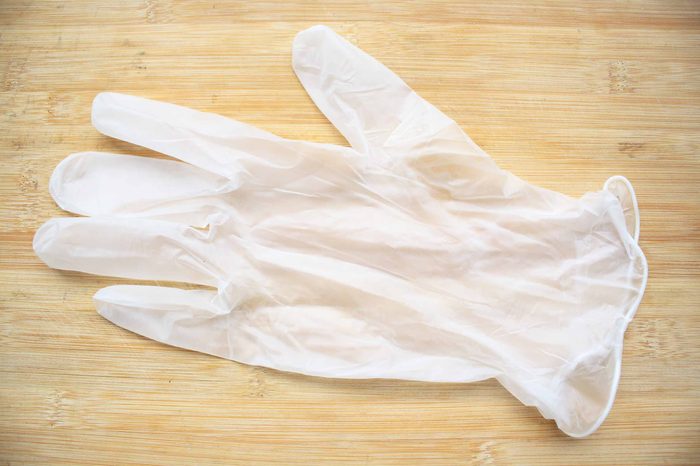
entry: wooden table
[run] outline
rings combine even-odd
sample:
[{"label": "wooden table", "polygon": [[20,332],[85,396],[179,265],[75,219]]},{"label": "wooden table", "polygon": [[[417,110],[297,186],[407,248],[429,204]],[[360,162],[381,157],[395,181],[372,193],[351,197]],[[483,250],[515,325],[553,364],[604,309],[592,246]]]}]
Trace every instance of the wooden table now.
[{"label": "wooden table", "polygon": [[[189,2],[165,1],[41,2],[2,0],[0,7],[0,464],[320,464],[689,464],[700,460],[700,3],[685,1],[485,2],[454,3],[300,2]],[[33,255],[32,234],[49,217],[67,215],[52,202],[47,185],[51,171],[62,158],[75,151],[99,150],[152,155],[141,149],[100,136],[90,125],[90,102],[99,90],[121,91],[225,114],[288,137],[338,143],[345,142],[309,100],[290,67],[290,46],[295,32],[319,22],[330,25],[392,68],[422,95],[454,118],[504,167],[531,182],[576,196],[600,188],[608,175],[625,174],[636,186],[642,214],[641,244],[649,260],[650,274],[646,296],[626,335],[622,377],[614,409],[599,431],[585,440],[569,439],[531,408],[524,407],[494,381],[464,385],[376,381],[324,380],[247,366],[159,344],[115,327],[95,313],[90,296],[101,287],[125,281],[50,270]]]}]

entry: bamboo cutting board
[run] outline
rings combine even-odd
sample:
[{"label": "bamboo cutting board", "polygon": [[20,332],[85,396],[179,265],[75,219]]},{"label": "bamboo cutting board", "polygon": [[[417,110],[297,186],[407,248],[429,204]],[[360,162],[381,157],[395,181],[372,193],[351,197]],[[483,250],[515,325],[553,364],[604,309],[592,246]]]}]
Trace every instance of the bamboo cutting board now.
[{"label": "bamboo cutting board", "polygon": [[[155,0],[136,1],[66,2],[2,0],[0,10],[0,464],[561,464],[700,464],[700,4],[692,1],[475,2],[207,2]],[[62,158],[75,151],[97,150],[154,155],[100,135],[90,126],[90,102],[97,92],[107,90],[130,93],[228,115],[286,137],[344,144],[306,95],[289,66],[294,33],[316,23],[326,23],[394,70],[423,96],[459,122],[471,136],[505,168],[531,182],[576,196],[600,188],[609,175],[624,174],[635,184],[642,214],[641,244],[649,260],[650,274],[646,296],[626,335],[622,376],[616,403],[601,430],[583,441],[566,437],[532,408],[524,407],[494,381],[464,385],[399,382],[325,380],[247,366],[158,344],[114,326],[95,313],[90,298],[96,290],[120,280],[49,270],[32,254],[31,241],[35,229],[49,217],[66,215],[51,201],[47,185],[51,171]]]}]

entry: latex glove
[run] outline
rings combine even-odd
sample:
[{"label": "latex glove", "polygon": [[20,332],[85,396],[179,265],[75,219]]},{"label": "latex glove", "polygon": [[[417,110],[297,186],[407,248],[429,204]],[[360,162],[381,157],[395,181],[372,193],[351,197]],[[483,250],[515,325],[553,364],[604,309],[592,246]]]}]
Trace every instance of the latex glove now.
[{"label": "latex glove", "polygon": [[351,143],[352,148],[283,139],[242,123],[164,103],[118,94],[98,94],[93,106],[93,124],[102,133],[164,153],[183,162],[103,153],[76,153],[59,164],[50,182],[52,196],[63,209],[90,217],[53,219],[39,229],[33,242],[37,255],[51,267],[127,278],[186,282],[213,287],[211,291],[148,286],[110,286],[94,295],[98,312],[117,325],[162,342],[246,363],[320,376],[351,378],[396,378],[429,381],[470,382],[495,377],[524,404],[532,405],[570,436],[585,436],[597,429],[611,408],[619,378],[623,334],[642,297],[647,275],[646,261],[637,243],[638,215],[631,185],[621,177],[611,178],[606,189],[575,199],[528,184],[497,166],[453,121],[425,101],[389,70],[327,28],[318,26],[299,33],[294,42],[293,67],[314,102]]}]

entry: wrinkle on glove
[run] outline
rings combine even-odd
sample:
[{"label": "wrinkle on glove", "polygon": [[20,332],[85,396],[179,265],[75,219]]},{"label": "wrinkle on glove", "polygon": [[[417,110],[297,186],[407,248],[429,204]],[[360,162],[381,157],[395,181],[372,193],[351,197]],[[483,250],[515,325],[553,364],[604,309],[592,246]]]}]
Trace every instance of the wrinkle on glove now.
[{"label": "wrinkle on glove", "polygon": [[99,313],[121,327],[165,343],[246,363],[323,377],[403,379],[442,382],[470,382],[494,377],[519,400],[536,408],[568,435],[581,438],[598,429],[612,406],[620,374],[623,335],[644,293],[647,263],[638,245],[639,217],[633,189],[625,177],[612,177],[601,190],[576,199],[529,184],[500,168],[454,122],[415,93],[397,75],[326,27],[316,26],[298,34],[293,45],[293,68],[314,102],[347,139],[352,148],[284,139],[240,122],[170,104],[106,92],[95,97],[92,112],[93,125],[104,134],[170,155],[177,161],[93,152],[75,153],[57,165],[49,187],[59,207],[85,217],[51,219],[35,233],[34,251],[50,267],[126,278],[176,281],[209,286],[210,291],[134,285],[107,287],[94,296]]}]

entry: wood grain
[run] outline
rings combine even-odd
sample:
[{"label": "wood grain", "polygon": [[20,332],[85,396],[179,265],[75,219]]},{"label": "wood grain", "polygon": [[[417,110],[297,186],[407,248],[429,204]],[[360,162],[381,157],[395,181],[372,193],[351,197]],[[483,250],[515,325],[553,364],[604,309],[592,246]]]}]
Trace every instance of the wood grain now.
[{"label": "wood grain", "polygon": [[[700,464],[700,4],[692,1],[472,2],[211,2],[177,1],[64,2],[2,0],[0,7],[0,464],[353,464]],[[466,385],[324,380],[251,367],[158,344],[111,325],[95,313],[90,298],[96,290],[119,280],[50,270],[33,255],[31,241],[35,229],[49,217],[68,215],[53,204],[46,187],[52,169],[67,154],[88,149],[152,155],[146,151],[102,137],[90,125],[90,101],[99,90],[126,92],[229,115],[287,137],[345,143],[307,97],[290,68],[290,44],[296,32],[320,21],[333,27],[399,73],[418,92],[458,121],[501,165],[529,181],[573,195],[599,189],[608,175],[625,174],[635,184],[642,214],[641,244],[649,260],[650,276],[646,296],[626,335],[621,384],[613,411],[598,432],[583,441],[567,438],[533,409],[522,406],[494,381]]]}]

